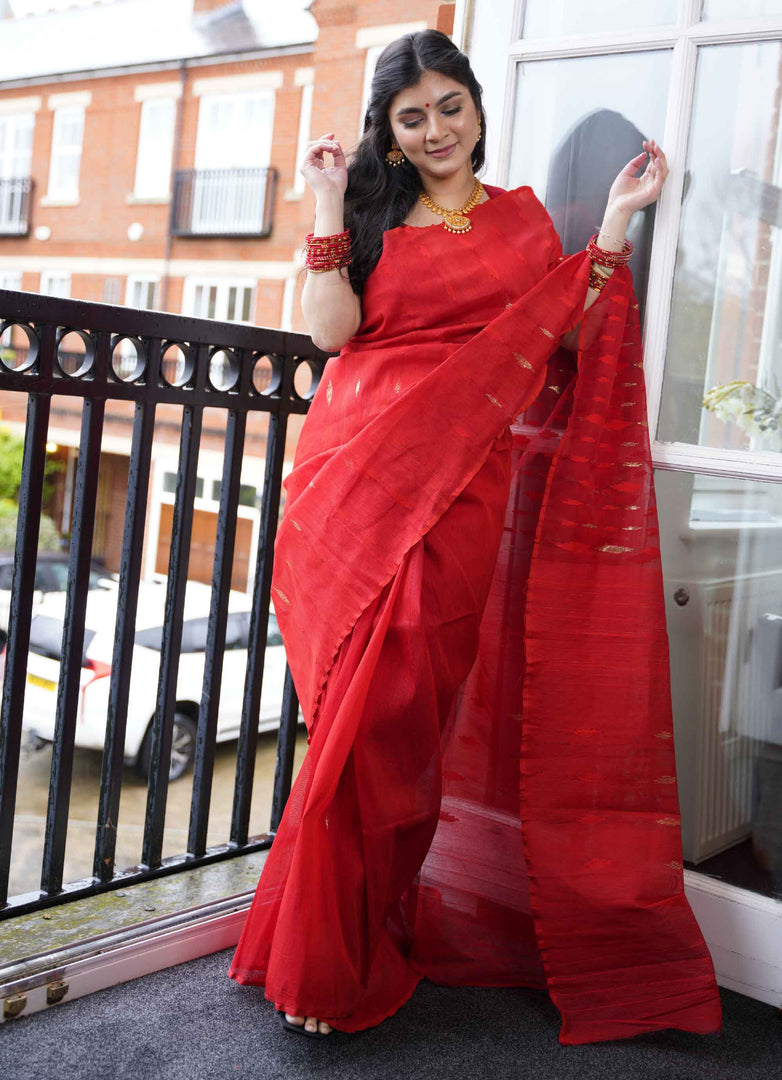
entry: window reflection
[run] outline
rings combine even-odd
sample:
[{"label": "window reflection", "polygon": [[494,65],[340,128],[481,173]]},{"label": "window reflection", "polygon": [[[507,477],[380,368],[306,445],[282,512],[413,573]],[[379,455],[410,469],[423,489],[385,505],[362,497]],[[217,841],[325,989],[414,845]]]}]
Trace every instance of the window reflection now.
[{"label": "window reflection", "polygon": [[[533,62],[518,65],[508,187],[529,184],[548,209],[567,255],[584,247],[591,235],[600,229],[611,184],[630,159],[643,151],[643,139],[655,138],[661,142],[667,102],[671,54],[669,50]],[[635,247],[629,262],[643,326],[648,263],[656,204],[652,204],[633,215],[626,235]],[[645,159],[637,174],[645,168]]]},{"label": "window reflection", "polygon": [[675,24],[677,19],[678,0],[648,0],[644,3],[629,3],[625,0],[595,0],[587,5],[581,0],[526,0],[523,36],[527,38],[620,31]]},{"label": "window reflection", "polygon": [[782,542],[782,485],[656,469],[655,477],[670,649],[675,740],[681,810],[684,859],[701,871],[768,895],[782,891]]},{"label": "window reflection", "polygon": [[699,54],[672,301],[665,377],[657,438],[719,448],[782,451],[782,203],[782,42],[770,42],[704,47]]}]

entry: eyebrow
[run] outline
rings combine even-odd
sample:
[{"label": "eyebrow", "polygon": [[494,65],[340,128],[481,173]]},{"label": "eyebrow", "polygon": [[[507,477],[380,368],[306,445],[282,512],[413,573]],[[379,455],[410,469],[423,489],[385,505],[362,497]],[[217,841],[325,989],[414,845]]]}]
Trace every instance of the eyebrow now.
[{"label": "eyebrow", "polygon": [[[463,94],[463,91],[455,90],[443,95],[435,104],[439,106],[452,97]],[[396,112],[396,117],[411,113],[418,113],[424,111],[419,107],[407,107]]]}]

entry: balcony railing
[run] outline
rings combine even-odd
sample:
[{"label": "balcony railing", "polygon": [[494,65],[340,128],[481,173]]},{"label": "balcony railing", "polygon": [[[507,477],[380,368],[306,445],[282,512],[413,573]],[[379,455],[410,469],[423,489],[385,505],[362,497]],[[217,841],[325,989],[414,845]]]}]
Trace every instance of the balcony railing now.
[{"label": "balcony railing", "polygon": [[[269,832],[248,837],[270,602],[271,576],[288,416],[306,413],[322,373],[323,357],[306,335],[0,289],[0,390],[26,395],[27,410],[9,624],[0,715],[0,919],[270,847],[290,790],[299,706],[290,673],[286,670]],[[68,574],[40,891],[7,898],[19,766],[48,423],[53,395],[67,395],[82,402],[81,436],[74,480]],[[92,877],[62,884],[92,545],[96,512],[100,450],[107,399],[135,403],[129,470]],[[158,680],[141,863],[127,870],[115,871],[115,853],[136,617],[156,409],[170,403],[183,408]],[[177,680],[203,410],[225,409],[224,455],[186,854],[162,859],[162,851]],[[264,482],[230,834],[218,847],[206,848],[220,694],[245,433],[250,414],[268,414]]]},{"label": "balcony railing", "polygon": [[19,177],[15,178],[0,178],[0,236],[26,236],[29,232],[29,221],[33,182],[30,177]]},{"label": "balcony railing", "polygon": [[192,170],[183,170],[175,172],[174,189],[170,226],[172,235],[182,237],[264,237],[270,235],[277,175],[275,167]]}]

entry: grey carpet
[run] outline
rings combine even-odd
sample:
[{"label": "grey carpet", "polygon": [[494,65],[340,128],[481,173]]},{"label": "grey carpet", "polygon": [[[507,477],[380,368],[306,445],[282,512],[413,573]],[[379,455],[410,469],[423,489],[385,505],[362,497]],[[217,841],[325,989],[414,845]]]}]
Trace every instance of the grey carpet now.
[{"label": "grey carpet", "polygon": [[320,1041],[284,1031],[260,987],[242,987],[226,976],[233,949],[209,955],[0,1026],[0,1077],[4,1080],[127,1080],[237,1080],[295,1080],[314,1077],[330,1080],[387,1080],[400,1078],[534,1080],[652,1080],[774,1080],[782,1075],[782,1024],[776,1008],[722,988],[723,1031],[720,1035],[698,1036],[672,1030],[582,1046],[564,1047],[558,1043],[559,1014],[545,991],[521,989],[445,988],[423,980],[403,1008],[376,1027],[353,1035],[335,1032]]}]

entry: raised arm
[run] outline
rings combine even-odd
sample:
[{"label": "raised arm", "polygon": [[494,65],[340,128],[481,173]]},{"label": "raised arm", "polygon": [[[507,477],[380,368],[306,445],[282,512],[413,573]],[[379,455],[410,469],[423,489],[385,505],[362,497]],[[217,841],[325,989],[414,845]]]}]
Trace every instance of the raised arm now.
[{"label": "raised arm", "polygon": [[[645,151],[630,160],[619,174],[611,187],[601,228],[596,242],[599,247],[611,251],[621,251],[623,246],[629,221],[636,210],[656,200],[668,173],[666,156],[653,139],[649,142],[643,140]],[[573,350],[577,349],[581,323],[560,339],[560,345]],[[584,307],[585,312],[597,299],[600,291],[589,286]],[[645,152],[650,153],[646,171],[637,179],[634,175]],[[598,273],[607,278],[613,273],[613,268],[598,265]]]},{"label": "raised arm", "polygon": [[[358,330],[362,317],[360,297],[352,290],[346,266],[318,272],[308,269],[301,301],[303,314],[313,341],[318,348],[328,352],[338,352]],[[347,172],[344,155],[338,142],[333,139],[333,132],[310,143],[300,171],[316,195],[315,223],[313,230],[314,236],[329,236],[344,231],[344,194],[347,182]],[[324,151],[332,154],[335,165],[326,168],[323,159]]]}]

